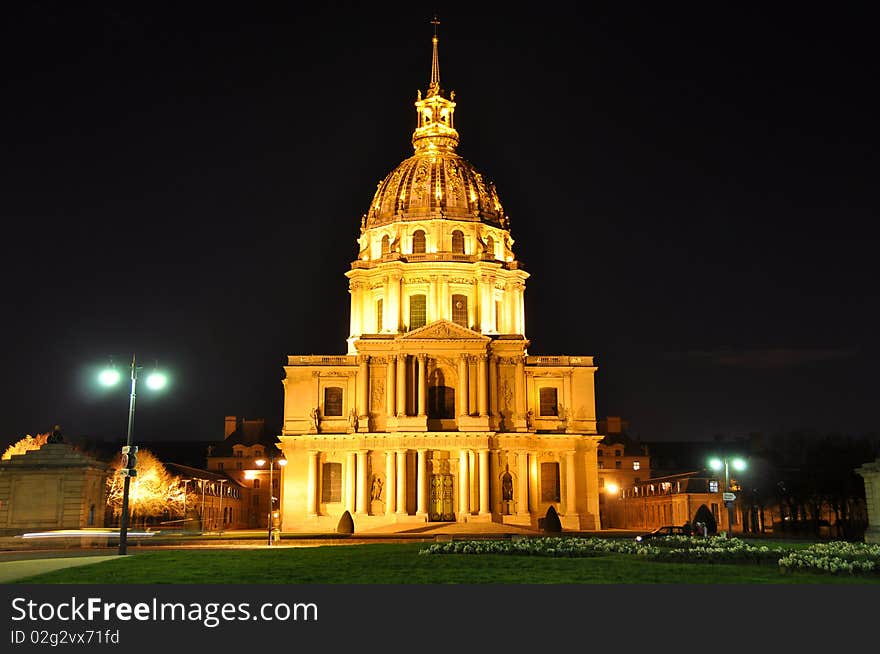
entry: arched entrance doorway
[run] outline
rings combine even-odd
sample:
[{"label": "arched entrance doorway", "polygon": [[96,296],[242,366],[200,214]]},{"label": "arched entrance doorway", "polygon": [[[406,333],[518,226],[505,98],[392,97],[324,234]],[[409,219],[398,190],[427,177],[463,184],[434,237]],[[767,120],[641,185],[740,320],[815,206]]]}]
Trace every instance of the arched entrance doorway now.
[{"label": "arched entrance doorway", "polygon": [[454,488],[453,475],[448,473],[431,474],[431,483],[428,512],[429,521],[455,521],[454,508]]},{"label": "arched entrance doorway", "polygon": [[448,385],[447,379],[452,379],[440,368],[436,368],[429,374],[427,400],[427,427],[429,431],[437,431],[456,430],[457,426],[455,422],[455,387]]}]

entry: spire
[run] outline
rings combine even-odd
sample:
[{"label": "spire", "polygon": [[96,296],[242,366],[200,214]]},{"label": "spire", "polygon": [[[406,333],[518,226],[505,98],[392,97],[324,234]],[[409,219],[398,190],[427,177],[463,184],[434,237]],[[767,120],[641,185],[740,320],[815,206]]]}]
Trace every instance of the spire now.
[{"label": "spire", "polygon": [[417,152],[431,152],[439,149],[452,150],[458,145],[459,137],[454,127],[454,112],[456,104],[454,100],[454,91],[447,95],[440,86],[438,47],[438,37],[437,33],[440,22],[436,14],[430,23],[434,25],[432,63],[430,83],[424,98],[419,90],[415,105],[417,113],[417,127],[413,134],[413,145]]},{"label": "spire", "polygon": [[436,13],[431,22],[434,26],[434,33],[432,39],[432,61],[431,78],[427,94],[428,97],[439,93],[440,89],[439,61],[438,50],[438,29],[440,22]]}]

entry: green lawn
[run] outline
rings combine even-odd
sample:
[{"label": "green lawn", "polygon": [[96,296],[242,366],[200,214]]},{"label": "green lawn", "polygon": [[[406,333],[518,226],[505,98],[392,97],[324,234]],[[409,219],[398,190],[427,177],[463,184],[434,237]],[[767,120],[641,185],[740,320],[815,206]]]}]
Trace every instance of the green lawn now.
[{"label": "green lawn", "polygon": [[439,554],[418,555],[427,543],[338,545],[320,547],[210,550],[204,549],[172,550],[137,550],[129,557],[68,569],[20,580],[15,583],[138,584],[227,584],[240,583],[323,584],[347,583],[360,584],[604,584],[853,584],[880,583],[880,576],[841,576],[801,573],[784,575],[773,565],[735,564],[682,564],[645,561],[631,555],[611,554],[587,558],[554,558],[539,556]]}]

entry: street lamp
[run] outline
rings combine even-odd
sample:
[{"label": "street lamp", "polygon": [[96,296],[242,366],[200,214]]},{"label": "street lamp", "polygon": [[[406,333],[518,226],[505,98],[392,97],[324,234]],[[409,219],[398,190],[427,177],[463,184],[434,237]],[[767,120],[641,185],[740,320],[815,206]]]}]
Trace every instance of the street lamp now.
[{"label": "street lamp", "polygon": [[223,512],[223,493],[224,489],[223,484],[228,482],[228,479],[219,479],[218,482],[220,486],[220,494],[219,509],[218,511],[220,515],[220,525],[218,533],[218,536],[222,536],[223,529],[225,520],[225,515]]},{"label": "street lamp", "polygon": [[184,483],[183,498],[183,518],[181,530],[182,535],[186,530],[187,513],[186,515],[187,491],[188,483],[196,479],[180,479]]},{"label": "street lamp", "polygon": [[[123,454],[122,466],[119,472],[124,475],[122,510],[120,524],[119,554],[124,556],[127,552],[127,538],[129,519],[129,496],[130,480],[132,476],[136,476],[136,456],[137,448],[132,446],[132,440],[137,382],[139,373],[144,367],[137,365],[135,356],[133,353],[130,368],[131,385],[126,445],[122,450]],[[112,386],[119,382],[121,378],[119,371],[112,366],[99,373],[99,382],[106,386]],[[155,369],[148,377],[146,381],[148,387],[153,390],[159,390],[167,386],[167,376]]]},{"label": "street lamp", "polygon": [[[276,459],[274,455],[269,455],[269,470],[270,474],[269,481],[269,507],[267,523],[268,534],[267,541],[268,546],[272,546],[272,532],[273,522],[274,500],[273,475],[274,464],[276,460],[280,468],[287,464],[287,460],[282,456]],[[266,463],[266,459],[258,459],[254,463],[261,468]]]},{"label": "street lamp", "polygon": [[724,499],[728,512],[728,531],[730,535],[733,532],[734,512],[733,508],[735,500],[731,499],[731,489],[729,469],[731,465],[737,471],[742,471],[746,469],[746,462],[742,459],[738,457],[730,458],[726,456],[722,458],[715,457],[709,460],[709,465],[712,470],[717,471],[724,469]]}]

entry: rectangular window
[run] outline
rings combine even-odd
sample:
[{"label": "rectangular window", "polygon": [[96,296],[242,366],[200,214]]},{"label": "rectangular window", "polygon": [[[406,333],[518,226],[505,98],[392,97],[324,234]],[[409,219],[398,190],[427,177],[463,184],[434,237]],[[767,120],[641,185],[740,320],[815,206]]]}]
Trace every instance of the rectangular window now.
[{"label": "rectangular window", "polygon": [[600,469],[604,469],[604,461],[599,461],[598,464],[598,468]]},{"label": "rectangular window", "polygon": [[222,462],[218,462],[217,465],[217,469],[219,470],[223,470],[224,468],[224,463]]},{"label": "rectangular window", "polygon": [[412,330],[417,329],[426,325],[426,296],[422,294],[418,295],[414,295],[410,297],[410,304],[409,329]]},{"label": "rectangular window", "polygon": [[539,414],[541,416],[558,416],[557,393],[557,388],[544,387],[539,390],[540,407]]},{"label": "rectangular window", "polygon": [[333,503],[342,501],[342,463],[324,463],[322,467],[322,492],[321,501],[325,503]]},{"label": "rectangular window", "polygon": [[254,479],[253,482],[253,488],[255,489],[259,489],[260,487],[260,480],[258,479]]},{"label": "rectangular window", "polygon": [[622,462],[620,461],[615,461],[615,468],[617,469],[621,469],[622,467]]},{"label": "rectangular window", "polygon": [[457,324],[466,328],[468,327],[468,315],[467,296],[463,295],[452,295],[452,321]]},{"label": "rectangular window", "polygon": [[377,333],[381,332],[383,328],[383,306],[384,304],[383,299],[379,299],[376,304],[377,326]]},{"label": "rectangular window", "polygon": [[343,389],[340,387],[326,387],[324,390],[324,416],[343,416]]},{"label": "rectangular window", "polygon": [[558,502],[560,499],[559,464],[554,462],[541,464],[541,501],[548,502]]},{"label": "rectangular window", "polygon": [[640,468],[640,461],[636,460],[637,461],[633,461],[633,470],[639,470]]},{"label": "rectangular window", "polygon": [[712,493],[717,493],[719,488],[719,484],[717,480],[710,480],[709,483],[709,492]]}]

